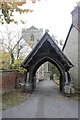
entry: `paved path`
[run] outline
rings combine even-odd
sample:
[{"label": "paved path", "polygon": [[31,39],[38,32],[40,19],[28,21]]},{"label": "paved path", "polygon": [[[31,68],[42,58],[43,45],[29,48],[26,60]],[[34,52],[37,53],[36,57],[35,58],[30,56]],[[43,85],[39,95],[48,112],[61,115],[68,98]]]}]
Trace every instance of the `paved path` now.
[{"label": "paved path", "polygon": [[3,111],[3,118],[78,118],[78,102],[77,100],[65,97],[62,96],[59,91],[59,88],[55,86],[56,85],[52,82],[54,81],[46,80],[41,82],[40,82],[37,87],[37,91],[34,92],[29,99],[24,102],[20,105],[14,107],[10,109]]}]

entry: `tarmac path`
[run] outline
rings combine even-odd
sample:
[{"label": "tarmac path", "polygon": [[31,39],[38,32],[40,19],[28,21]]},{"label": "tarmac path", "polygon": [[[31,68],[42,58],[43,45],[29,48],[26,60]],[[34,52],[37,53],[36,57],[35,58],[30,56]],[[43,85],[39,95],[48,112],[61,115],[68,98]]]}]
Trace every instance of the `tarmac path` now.
[{"label": "tarmac path", "polygon": [[64,96],[60,94],[59,88],[57,87],[53,81],[49,80],[43,80],[45,81],[41,81],[37,86],[37,90],[34,92],[33,93],[30,98],[19,105],[13,107],[7,110],[4,110],[2,113],[3,118],[78,118],[78,100],[72,98],[71,100],[70,96],[68,99],[68,97],[64,97]]}]

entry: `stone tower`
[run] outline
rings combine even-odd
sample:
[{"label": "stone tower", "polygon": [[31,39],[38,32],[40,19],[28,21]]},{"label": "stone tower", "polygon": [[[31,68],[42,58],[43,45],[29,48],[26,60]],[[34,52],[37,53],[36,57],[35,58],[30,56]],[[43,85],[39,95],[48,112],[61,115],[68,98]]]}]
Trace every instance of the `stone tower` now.
[{"label": "stone tower", "polygon": [[43,34],[43,29],[39,29],[33,26],[31,26],[31,27],[25,30],[26,29],[22,29],[22,32],[23,38],[29,45],[32,49],[34,48],[37,43],[41,38]]}]

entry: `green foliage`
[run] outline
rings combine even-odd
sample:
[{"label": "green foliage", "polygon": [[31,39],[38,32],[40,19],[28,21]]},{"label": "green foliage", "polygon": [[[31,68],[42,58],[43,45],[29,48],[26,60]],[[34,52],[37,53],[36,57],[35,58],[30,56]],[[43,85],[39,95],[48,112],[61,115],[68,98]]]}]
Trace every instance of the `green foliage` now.
[{"label": "green foliage", "polygon": [[21,62],[21,60],[17,59],[17,61],[16,59],[12,65],[12,68],[15,69],[19,68],[19,66]]},{"label": "green foliage", "polygon": [[0,56],[0,69],[8,69],[10,61],[10,56],[8,52],[7,52],[3,49],[2,51],[1,49]]},{"label": "green foliage", "polygon": [[54,80],[54,81],[59,87],[59,83],[60,84],[58,79]]},{"label": "green foliage", "polygon": [[[3,24],[4,24],[4,23],[5,20],[8,25],[10,22],[15,22],[13,23],[18,24],[18,22],[13,19],[15,18],[11,19],[12,16],[15,16],[12,14],[14,11],[15,9],[17,13],[18,12],[21,14],[31,12],[33,12],[33,10],[29,9],[25,8],[27,9],[20,9],[19,5],[20,6],[22,6],[24,4],[28,3],[27,0],[20,0],[16,1],[10,0],[5,0],[7,1],[0,0],[0,8],[2,12],[1,11],[1,16],[3,16],[4,17],[4,22],[3,20],[1,17],[0,19],[0,23]],[[41,1],[39,0],[29,0],[33,3],[36,3],[36,1]],[[23,24],[24,24],[24,23],[23,22]]]},{"label": "green foliage", "polygon": [[51,64],[50,63],[50,68],[51,74],[56,74],[58,78],[60,75],[60,73],[58,69],[55,65]]},{"label": "green foliage", "polygon": [[29,98],[28,94],[21,92],[21,90],[17,90],[19,89],[12,91],[6,93],[2,95],[2,109],[4,110],[19,104],[28,99]]},{"label": "green foliage", "polygon": [[26,68],[20,67],[20,65],[22,61],[21,59],[17,59],[17,61],[16,59],[12,65],[12,69],[17,69],[19,73],[23,73],[22,74],[26,71],[28,70],[24,69]]},{"label": "green foliage", "polygon": [[25,68],[20,67],[18,70],[20,74],[21,72],[22,74],[27,71]]}]

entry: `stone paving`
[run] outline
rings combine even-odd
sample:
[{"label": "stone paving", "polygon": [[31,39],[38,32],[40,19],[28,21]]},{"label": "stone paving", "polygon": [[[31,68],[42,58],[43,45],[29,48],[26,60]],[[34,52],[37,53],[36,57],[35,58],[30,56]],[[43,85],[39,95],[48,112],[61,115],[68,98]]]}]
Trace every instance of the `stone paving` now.
[{"label": "stone paving", "polygon": [[3,118],[78,118],[78,102],[77,100],[72,98],[73,99],[65,97],[60,94],[59,89],[54,83],[53,81],[49,80],[43,80],[45,81],[41,81],[37,86],[37,90],[33,93],[29,99],[19,105],[4,111],[2,113]]}]

